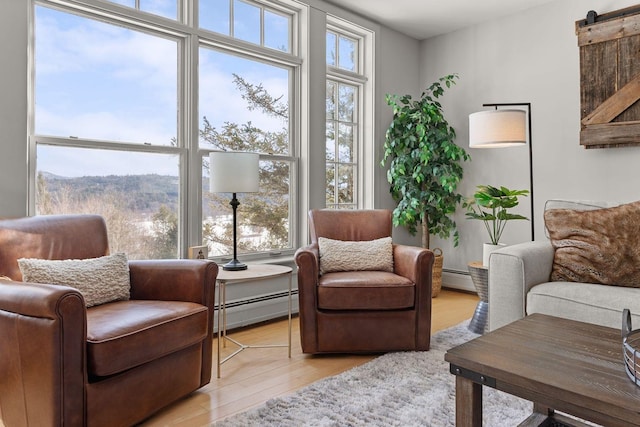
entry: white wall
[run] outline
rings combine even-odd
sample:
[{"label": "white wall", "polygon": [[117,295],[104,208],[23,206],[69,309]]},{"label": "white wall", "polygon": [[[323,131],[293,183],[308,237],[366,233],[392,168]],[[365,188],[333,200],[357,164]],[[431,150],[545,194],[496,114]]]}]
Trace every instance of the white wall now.
[{"label": "white wall", "polygon": [[[544,239],[543,212],[545,200],[553,198],[623,201],[640,200],[638,186],[640,179],[640,148],[585,149],[579,145],[580,112],[579,52],[574,22],[584,18],[591,8],[601,14],[633,5],[637,0],[557,0],[518,14],[498,19],[421,42],[421,81],[430,82],[447,73],[459,73],[459,84],[447,92],[442,99],[447,119],[456,130],[458,144],[468,149],[468,114],[485,109],[483,103],[531,102],[532,111],[535,229],[536,239]],[[502,185],[517,189],[529,189],[528,150],[525,146],[498,150],[469,150],[473,160],[465,164],[465,176],[460,189],[464,195],[471,195],[478,184]],[[454,249],[449,241],[436,240],[433,244],[445,249],[444,269],[467,271],[467,262],[481,259],[481,245],[486,240],[486,232],[481,222],[464,219],[464,209],[455,214],[461,238],[459,247]],[[507,225],[504,241],[511,244],[530,240],[530,223],[512,222]],[[529,199],[523,199],[519,212],[529,217],[530,208]]]},{"label": "white wall", "polygon": [[27,211],[27,115],[27,51],[28,39],[27,22],[29,1],[21,0],[3,0],[1,7],[0,20],[0,179],[0,217],[24,216]]},{"label": "white wall", "polygon": [[[389,184],[386,176],[387,168],[379,165],[383,157],[384,151],[385,133],[393,117],[392,108],[385,103],[385,94],[393,94],[400,95],[409,94],[413,96],[419,95],[422,90],[419,68],[419,42],[395,31],[382,27],[379,32],[376,41],[377,50],[376,65],[376,130],[375,136],[376,158],[375,208],[394,210],[396,204],[389,192]],[[404,226],[393,230],[394,242],[421,246],[420,236],[411,236]]]}]

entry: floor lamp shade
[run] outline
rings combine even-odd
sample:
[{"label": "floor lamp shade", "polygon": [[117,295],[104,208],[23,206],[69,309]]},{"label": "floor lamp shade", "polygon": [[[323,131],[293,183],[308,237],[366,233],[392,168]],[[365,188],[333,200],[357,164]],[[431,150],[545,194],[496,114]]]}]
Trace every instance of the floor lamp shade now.
[{"label": "floor lamp shade", "polygon": [[469,115],[469,148],[496,148],[509,146],[526,144],[527,140],[526,123],[526,111],[517,109],[504,109],[500,110],[492,110],[476,112]]}]

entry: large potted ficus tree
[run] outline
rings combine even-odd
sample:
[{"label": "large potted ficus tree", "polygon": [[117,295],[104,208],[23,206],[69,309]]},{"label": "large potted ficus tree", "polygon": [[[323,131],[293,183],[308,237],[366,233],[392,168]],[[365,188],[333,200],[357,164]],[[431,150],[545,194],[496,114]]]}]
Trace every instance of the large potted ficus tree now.
[{"label": "large potted ficus tree", "polygon": [[[454,143],[456,133],[444,117],[442,106],[437,100],[458,78],[455,73],[440,78],[425,90],[417,100],[408,95],[386,95],[386,103],[393,108],[393,118],[386,133],[382,166],[388,165],[387,177],[390,184],[390,191],[397,205],[393,212],[393,222],[395,226],[405,226],[411,234],[415,235],[420,225],[422,232],[422,247],[429,248],[429,235],[436,235],[442,238],[448,238],[453,234],[454,246],[458,246],[459,236],[452,215],[464,198],[457,191],[457,186],[463,175],[462,161],[471,159],[465,150]],[[442,254],[437,254],[434,269],[433,297],[439,293],[441,285]]]}]

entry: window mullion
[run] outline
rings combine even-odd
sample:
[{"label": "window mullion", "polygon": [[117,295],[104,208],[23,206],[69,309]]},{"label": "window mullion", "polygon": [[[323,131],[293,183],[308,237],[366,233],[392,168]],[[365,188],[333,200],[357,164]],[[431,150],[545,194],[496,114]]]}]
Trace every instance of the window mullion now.
[{"label": "window mullion", "polygon": [[327,75],[332,78],[338,80],[345,82],[356,82],[362,84],[366,83],[369,79],[365,76],[360,74],[330,66],[327,66]]},{"label": "window mullion", "polygon": [[229,34],[231,38],[234,38],[235,30],[235,23],[234,0],[229,0],[229,9],[230,13],[229,22]]},{"label": "window mullion", "polygon": [[172,154],[180,154],[186,152],[183,148],[165,145],[140,144],[86,139],[76,138],[65,138],[41,135],[35,134],[34,138],[35,144],[40,144],[58,146],[63,146],[79,148],[95,148],[109,150],[127,151]]}]

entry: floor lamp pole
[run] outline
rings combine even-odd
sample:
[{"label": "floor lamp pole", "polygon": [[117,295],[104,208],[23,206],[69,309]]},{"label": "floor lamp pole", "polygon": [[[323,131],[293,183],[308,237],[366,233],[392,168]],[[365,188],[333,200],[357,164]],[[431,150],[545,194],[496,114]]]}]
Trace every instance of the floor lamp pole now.
[{"label": "floor lamp pole", "polygon": [[531,103],[493,103],[489,104],[482,104],[486,107],[494,107],[497,109],[498,107],[519,106],[523,106],[527,108],[528,124],[528,144],[529,176],[530,192],[531,214],[530,222],[531,228],[531,238],[533,242],[535,239],[534,208],[534,197],[533,174],[533,162],[532,139],[532,126]]}]

